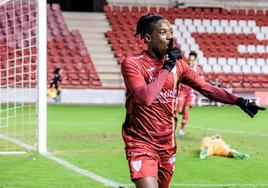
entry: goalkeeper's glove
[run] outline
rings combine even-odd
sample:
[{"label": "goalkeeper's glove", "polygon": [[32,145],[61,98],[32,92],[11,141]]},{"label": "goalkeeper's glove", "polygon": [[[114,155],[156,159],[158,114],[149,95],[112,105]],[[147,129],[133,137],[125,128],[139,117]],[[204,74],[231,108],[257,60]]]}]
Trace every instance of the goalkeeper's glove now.
[{"label": "goalkeeper's glove", "polygon": [[265,110],[265,108],[263,107],[258,106],[254,101],[247,99],[241,98],[241,97],[237,99],[236,104],[237,105],[245,112],[251,117],[253,118],[258,112],[258,110]]},{"label": "goalkeeper's glove", "polygon": [[163,69],[165,69],[169,71],[171,71],[175,65],[176,64],[176,60],[182,59],[181,52],[179,48],[173,48],[173,39],[171,39],[168,46],[168,59],[164,62]]}]

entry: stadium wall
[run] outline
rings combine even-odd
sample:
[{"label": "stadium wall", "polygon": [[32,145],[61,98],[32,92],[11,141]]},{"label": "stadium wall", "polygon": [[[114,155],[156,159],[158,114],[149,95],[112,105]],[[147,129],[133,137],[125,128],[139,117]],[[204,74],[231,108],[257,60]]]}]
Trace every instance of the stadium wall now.
[{"label": "stadium wall", "polygon": [[[66,104],[125,104],[125,90],[121,89],[63,89],[61,96],[61,103]],[[0,102],[6,103],[7,101],[11,102],[22,103],[35,103],[37,98],[37,90],[33,88],[29,89],[21,88],[14,89],[14,88],[5,89],[1,88],[0,92],[1,92],[3,97]],[[234,93],[239,96],[256,100],[260,105],[264,106],[268,106],[268,91],[257,91],[256,92],[246,93]],[[48,99],[49,104],[55,101]]]}]

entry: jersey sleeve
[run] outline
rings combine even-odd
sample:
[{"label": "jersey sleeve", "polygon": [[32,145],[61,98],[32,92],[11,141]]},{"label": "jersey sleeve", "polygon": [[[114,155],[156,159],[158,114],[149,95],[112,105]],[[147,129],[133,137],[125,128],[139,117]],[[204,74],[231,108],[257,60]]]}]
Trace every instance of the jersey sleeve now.
[{"label": "jersey sleeve", "polygon": [[160,92],[165,82],[169,72],[166,70],[162,69],[157,75],[155,80],[148,84],[146,83],[141,67],[135,59],[130,58],[126,58],[123,62],[121,66],[121,70],[125,83],[126,86],[135,97],[138,100],[144,103],[149,106],[156,98],[157,96]]},{"label": "jersey sleeve", "polygon": [[200,77],[200,76],[190,69],[190,67],[184,61],[180,61],[181,69],[182,73],[182,78],[181,82],[191,87],[196,90],[202,94],[206,97],[213,100],[223,103],[228,104],[235,104],[236,101],[238,97],[228,92],[223,89],[213,86]]}]

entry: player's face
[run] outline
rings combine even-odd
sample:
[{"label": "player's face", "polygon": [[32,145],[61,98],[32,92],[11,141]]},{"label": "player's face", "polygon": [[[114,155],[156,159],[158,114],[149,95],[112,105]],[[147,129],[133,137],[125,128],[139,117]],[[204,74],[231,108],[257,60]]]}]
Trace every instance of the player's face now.
[{"label": "player's face", "polygon": [[195,64],[196,62],[196,57],[192,55],[190,56],[189,56],[188,60],[188,64],[191,65]]},{"label": "player's face", "polygon": [[163,19],[161,20],[159,20],[157,24],[156,24],[153,32],[151,35],[151,40],[149,44],[148,42],[148,47],[150,48],[156,53],[160,55],[164,55],[167,54],[168,46],[168,45],[170,41],[173,37],[173,30],[170,24],[167,20]]}]

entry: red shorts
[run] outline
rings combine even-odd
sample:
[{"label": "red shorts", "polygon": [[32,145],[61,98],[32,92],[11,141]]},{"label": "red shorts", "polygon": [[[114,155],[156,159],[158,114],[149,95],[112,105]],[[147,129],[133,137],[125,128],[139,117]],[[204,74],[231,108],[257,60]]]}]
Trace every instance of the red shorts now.
[{"label": "red shorts", "polygon": [[178,106],[180,107],[189,106],[191,107],[194,103],[195,105],[196,95],[194,93],[190,93],[180,92],[179,96],[178,97]]},{"label": "red shorts", "polygon": [[173,172],[175,166],[176,154],[176,147],[169,150],[160,151],[156,151],[151,149],[138,148],[132,149],[127,149],[126,151],[127,159],[129,163],[129,167],[132,181],[133,181],[140,178],[147,177],[155,177],[158,179],[159,187],[164,188],[168,188]]}]

